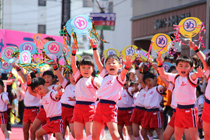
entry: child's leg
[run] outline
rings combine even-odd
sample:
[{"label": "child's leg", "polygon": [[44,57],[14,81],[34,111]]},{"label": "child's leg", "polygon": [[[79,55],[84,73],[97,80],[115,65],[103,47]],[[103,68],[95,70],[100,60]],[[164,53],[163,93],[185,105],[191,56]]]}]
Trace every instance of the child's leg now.
[{"label": "child's leg", "polygon": [[124,140],[122,132],[123,134],[122,130],[123,132],[123,126],[119,125],[118,126],[118,132],[122,140]]},{"label": "child's leg", "polygon": [[83,139],[83,132],[84,124],[79,122],[74,122],[74,129],[75,135],[75,139]]},{"label": "child's leg", "polygon": [[109,130],[111,136],[113,140],[120,140],[120,136],[117,129],[117,123],[113,122],[108,122],[106,123]]},{"label": "child's leg", "polygon": [[35,118],[35,119],[32,124],[30,130],[30,134],[31,140],[35,140],[35,132],[38,130],[42,123],[39,119]]},{"label": "child's leg", "polygon": [[74,123],[70,123],[69,126],[72,136],[75,138],[74,125]]},{"label": "child's leg", "polygon": [[43,140],[43,135],[47,134],[47,132],[42,128],[41,128],[37,130],[35,134],[36,134],[36,136],[37,140]]},{"label": "child's leg", "polygon": [[1,128],[3,133],[5,137],[6,138],[4,139],[9,138],[9,134],[7,130],[7,125],[5,124],[1,124]]},{"label": "child's leg", "polygon": [[192,127],[190,129],[189,127],[189,132],[192,139],[193,140],[199,140],[200,139],[199,136],[198,132],[198,128]]},{"label": "child's leg", "polygon": [[93,122],[86,122],[85,124],[85,128],[86,136],[92,135],[92,130]]},{"label": "child's leg", "polygon": [[104,126],[103,124],[99,122],[93,121],[93,125],[92,134],[92,140],[100,140],[101,129],[102,130]]},{"label": "child's leg", "polygon": [[29,133],[30,123],[24,122],[23,123],[23,130],[24,136],[24,140],[28,140],[29,138]]},{"label": "child's leg", "polygon": [[128,132],[128,134],[131,140],[136,140],[134,138],[132,126],[131,125],[127,125],[126,127]]},{"label": "child's leg", "polygon": [[61,133],[55,133],[55,136],[57,140],[63,140],[63,134]]},{"label": "child's leg", "polygon": [[144,140],[149,140],[148,135],[147,137],[147,132],[148,130],[144,128],[142,128],[141,133]]},{"label": "child's leg", "polygon": [[155,130],[160,140],[163,140],[163,129],[161,128],[155,128]]},{"label": "child's leg", "polygon": [[209,132],[210,128],[210,123],[209,123],[205,121],[203,121],[203,125],[204,135],[204,139],[206,140],[210,140],[210,130]]},{"label": "child's leg", "polygon": [[191,137],[188,129],[186,129],[185,128],[184,133],[186,140],[191,140]]},{"label": "child's leg", "polygon": [[166,140],[170,140],[174,132],[174,128],[169,125],[168,124],[163,134],[163,139]]},{"label": "child's leg", "polygon": [[175,125],[175,132],[174,130],[175,138],[177,140],[181,140],[183,135],[184,129],[185,128],[177,127]]},{"label": "child's leg", "polygon": [[132,123],[133,134],[136,139],[139,138],[140,138],[139,133],[139,125],[135,123]]}]

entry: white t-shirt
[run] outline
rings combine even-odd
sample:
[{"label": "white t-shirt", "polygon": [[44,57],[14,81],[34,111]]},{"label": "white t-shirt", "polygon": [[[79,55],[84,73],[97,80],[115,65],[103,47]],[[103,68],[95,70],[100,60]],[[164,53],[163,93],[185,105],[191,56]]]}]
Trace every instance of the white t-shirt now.
[{"label": "white t-shirt", "polygon": [[128,90],[124,89],[123,89],[121,97],[117,104],[118,107],[123,108],[127,108],[132,107],[133,103],[133,99],[132,94],[130,94]]},{"label": "white t-shirt", "polygon": [[203,111],[203,107],[204,105],[205,99],[204,95],[200,95],[197,99],[196,101],[196,105],[198,109],[198,115],[201,115]]},{"label": "white t-shirt", "polygon": [[98,98],[100,99],[109,100],[113,101],[117,103],[121,96],[123,88],[123,84],[124,85],[126,81],[126,77],[123,82],[121,79],[121,76],[119,75],[109,75],[107,71],[104,68],[100,74],[101,78],[102,76],[103,78],[100,88],[98,90]]},{"label": "white t-shirt", "polygon": [[64,104],[67,104],[73,106],[75,105],[76,101],[72,101],[72,99],[75,99],[75,85],[69,84],[68,83],[68,82],[65,78],[62,84],[63,89],[64,87],[64,92],[62,96],[61,97],[61,98],[60,102]]},{"label": "white t-shirt", "polygon": [[161,102],[163,97],[162,96],[160,93],[160,90],[159,89],[163,86],[161,85],[157,86],[156,86],[152,88],[147,91],[146,92],[146,96],[144,102],[145,108],[150,109],[157,108],[161,109],[162,107],[160,106],[160,102]]},{"label": "white t-shirt", "polygon": [[210,99],[210,77],[209,79],[210,74],[210,70],[208,68],[207,71],[204,73],[205,75],[208,79],[208,80],[205,92],[205,96],[209,101]]},{"label": "white t-shirt", "polygon": [[7,99],[9,102],[8,93],[7,92],[3,92],[1,93],[0,94],[0,112],[3,112],[7,111],[8,107],[7,109],[7,104],[5,102]]},{"label": "white t-shirt", "polygon": [[141,90],[136,94],[134,96],[134,104],[137,106],[141,107],[145,107],[144,102],[146,95],[147,90],[143,89],[139,89]]},{"label": "white t-shirt", "polygon": [[75,82],[76,80],[75,91],[76,101],[86,101],[95,102],[97,99],[97,88],[99,87],[96,87],[96,82],[100,82],[99,81],[96,76],[95,78],[94,76],[94,79],[91,75],[89,78],[82,77],[81,79],[80,71],[78,70],[74,76]]},{"label": "white t-shirt", "polygon": [[174,87],[173,83],[169,82],[169,85],[167,89],[171,91],[172,92],[172,96],[171,99],[172,97],[171,102],[171,107],[174,109],[176,109],[177,105],[175,98]]},{"label": "white t-shirt", "polygon": [[47,118],[55,117],[57,116],[61,116],[62,111],[61,107],[61,103],[60,103],[59,99],[58,99],[55,97],[57,93],[56,91],[52,90],[51,90],[44,96],[43,96],[41,100],[40,101],[40,102],[43,106],[46,113]]},{"label": "white t-shirt", "polygon": [[[188,105],[195,104],[196,100],[196,86],[191,85],[193,84],[197,85],[197,80],[199,79],[192,80],[191,77],[192,73],[189,74],[189,81],[187,77],[188,76],[183,77],[179,76],[175,79],[175,77],[178,75],[176,74],[169,73],[168,76],[168,80],[173,82],[175,85],[174,92],[175,96],[175,100],[177,104],[184,105]],[[192,83],[189,82],[191,81]]]}]

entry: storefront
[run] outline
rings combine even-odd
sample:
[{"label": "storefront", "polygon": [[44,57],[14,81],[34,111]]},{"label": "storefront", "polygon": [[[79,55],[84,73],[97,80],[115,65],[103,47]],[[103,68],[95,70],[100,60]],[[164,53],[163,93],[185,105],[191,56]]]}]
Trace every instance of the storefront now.
[{"label": "storefront", "polygon": [[[206,1],[199,1],[201,2],[191,3],[176,7],[177,8],[164,9],[160,11],[150,13],[133,17],[131,20],[132,20],[132,43],[143,49],[148,50],[149,46],[150,46],[151,38],[157,33],[164,33],[169,35],[169,36],[173,35],[175,31],[173,25],[178,25],[181,20],[187,17],[195,17],[199,18],[206,26]],[[190,51],[189,46],[183,45],[182,46],[176,45],[176,47],[180,47],[179,50],[183,55],[190,55]],[[197,36],[192,39],[197,40],[198,36]],[[205,42],[205,35],[204,37],[204,44]]]}]

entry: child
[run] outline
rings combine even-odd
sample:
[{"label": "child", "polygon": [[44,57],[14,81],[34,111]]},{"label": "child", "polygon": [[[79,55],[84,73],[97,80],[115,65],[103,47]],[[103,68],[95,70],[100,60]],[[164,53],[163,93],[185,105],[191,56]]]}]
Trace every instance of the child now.
[{"label": "child", "polygon": [[196,94],[196,90],[197,78],[202,77],[203,73],[202,69],[200,68],[197,69],[197,72],[193,73],[189,73],[193,70],[193,64],[192,59],[186,56],[181,56],[176,59],[176,68],[178,72],[178,74],[176,74],[166,73],[163,68],[162,65],[163,64],[161,56],[159,55],[156,60],[157,60],[158,64],[158,69],[160,76],[161,76],[169,81],[172,81],[175,85],[174,92],[177,105],[176,111],[175,126],[175,139],[180,140],[182,139],[182,134],[183,136],[184,129],[188,128],[192,139],[199,139],[198,134],[197,124],[198,118],[198,111],[196,107],[195,108]]},{"label": "child", "polygon": [[8,117],[7,110],[8,108],[12,108],[12,106],[11,106],[9,101],[8,94],[7,92],[4,92],[4,84],[2,80],[0,80],[0,125],[3,133],[5,137],[5,140],[9,140],[9,134],[7,130],[7,125]]},{"label": "child", "polygon": [[123,139],[122,130],[123,130],[123,126],[125,125],[127,129],[129,135],[131,139],[131,140],[135,140],[134,139],[132,128],[132,123],[130,121],[131,116],[133,109],[132,104],[133,106],[133,94],[134,90],[138,89],[138,87],[134,85],[138,84],[137,83],[131,82],[130,87],[127,86],[129,86],[128,84],[130,83],[126,82],[128,83],[124,84],[121,98],[120,99],[117,104],[118,110],[117,123],[118,121],[118,130],[121,137],[121,139]]},{"label": "child", "polygon": [[66,131],[66,127],[69,126],[71,132],[73,137],[75,137],[74,132],[74,125],[72,120],[73,116],[74,107],[76,102],[75,95],[75,83],[74,78],[70,72],[69,75],[70,82],[66,80],[61,73],[58,68],[58,67],[54,60],[52,63],[54,71],[57,76],[60,83],[64,89],[64,92],[62,96],[60,101],[62,106],[62,118],[64,125],[64,134]]},{"label": "child", "polygon": [[76,62],[76,56],[75,58],[77,46],[74,43],[72,46],[72,50],[71,61],[74,78],[76,82],[75,88],[76,104],[74,108],[73,118],[74,124],[75,138],[78,139],[83,139],[83,133],[82,133],[84,125],[85,125],[85,129],[87,138],[91,140],[92,134],[92,123],[95,112],[95,104],[97,97],[97,92],[96,94],[97,89],[100,85],[100,83],[98,79],[93,76],[90,76],[93,74],[94,70],[94,64],[92,59],[88,56],[83,57],[81,61],[79,62],[79,66],[77,69]]},{"label": "child", "polygon": [[203,126],[204,132],[205,136],[204,134],[204,139],[210,139],[210,131],[209,133],[210,127],[210,77],[209,79],[210,75],[210,58],[208,55],[207,60],[204,54],[199,50],[198,46],[196,46],[193,42],[189,42],[189,46],[194,49],[196,53],[200,59],[203,65],[205,73],[204,73],[207,78],[208,78],[208,82],[205,92],[205,98],[206,98],[205,100],[204,107],[201,119],[203,120]]},{"label": "child", "polygon": [[[26,92],[25,94],[24,101],[25,109],[24,107],[23,121],[23,125],[24,139],[27,140],[29,139],[29,129],[31,126],[39,111],[40,103],[39,104],[39,99],[36,97],[31,95],[31,93],[30,95],[28,90],[27,87],[27,80],[21,69],[21,68],[16,65],[13,66],[17,69],[18,74],[22,79],[24,84],[23,85]],[[32,72],[30,75],[31,78],[35,78],[35,73]],[[30,135],[33,137],[33,134]],[[34,138],[35,140],[35,135]]]},{"label": "child", "polygon": [[90,39],[91,46],[93,47],[93,52],[95,61],[97,66],[100,73],[100,76],[103,77],[102,83],[99,89],[98,90],[98,94],[99,102],[97,105],[96,113],[94,118],[93,127],[93,135],[92,139],[95,140],[99,140],[101,131],[104,126],[104,124],[106,124],[110,132],[112,139],[115,140],[120,139],[120,136],[117,129],[117,108],[116,104],[120,98],[123,88],[124,83],[125,85],[126,79],[126,74],[130,67],[132,63],[131,59],[133,58],[130,56],[127,57],[127,61],[125,63],[125,67],[118,76],[119,71],[122,65],[121,65],[119,57],[115,55],[110,55],[106,58],[105,63],[105,69],[101,62],[97,48],[96,42],[94,39]]},{"label": "child", "polygon": [[40,78],[34,78],[31,82],[31,87],[38,95],[42,97],[40,101],[40,102],[43,106],[44,109],[46,113],[46,116],[48,120],[46,124],[36,131],[36,136],[38,140],[43,140],[42,136],[46,134],[53,133],[54,133],[57,140],[63,140],[63,123],[61,117],[61,112],[62,112],[61,108],[61,104],[59,101],[62,94],[62,93],[63,92],[59,93],[54,90],[49,90],[47,86],[45,85],[45,81],[44,79],[39,77]]},{"label": "child", "polygon": [[163,86],[159,85],[157,87],[157,78],[153,73],[147,72],[143,77],[143,81],[147,87],[148,89],[145,93],[144,105],[146,109],[146,110],[142,119],[142,129],[141,133],[144,139],[144,140],[148,140],[147,132],[152,129],[156,129],[155,130],[159,138],[160,139],[162,140],[163,138],[163,131],[162,129],[163,119],[162,115],[160,111],[161,107],[160,104],[162,100],[162,94],[164,93],[165,89]]}]

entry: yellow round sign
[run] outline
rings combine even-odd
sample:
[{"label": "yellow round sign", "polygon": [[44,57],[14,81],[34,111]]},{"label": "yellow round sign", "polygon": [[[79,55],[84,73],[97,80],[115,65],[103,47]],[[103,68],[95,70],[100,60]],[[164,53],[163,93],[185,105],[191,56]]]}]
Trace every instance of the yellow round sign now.
[{"label": "yellow round sign", "polygon": [[118,50],[111,48],[107,49],[106,49],[103,54],[105,58],[106,59],[109,55],[114,54],[118,56],[120,55],[118,54],[120,54]]},{"label": "yellow round sign", "polygon": [[[147,51],[143,49],[137,51],[138,55],[139,56],[141,61],[146,62],[147,60]],[[153,58],[150,54],[149,59],[148,61],[151,62],[153,61]]]},{"label": "yellow round sign", "polygon": [[42,39],[42,35],[40,34],[35,34],[33,37],[35,42],[41,41]]},{"label": "yellow round sign", "polygon": [[156,52],[160,54],[163,54],[167,52],[168,50],[168,46],[171,41],[170,37],[168,35],[161,33],[157,33],[159,34],[155,34],[152,39],[152,46],[155,51]]},{"label": "yellow round sign", "polygon": [[179,30],[180,32],[184,37],[191,38],[197,35],[201,29],[201,23],[200,19],[199,19],[195,17],[190,17],[186,18],[180,21],[179,26]]},{"label": "yellow round sign", "polygon": [[130,45],[126,47],[122,50],[122,56],[124,60],[126,60],[126,56],[132,55],[132,59],[135,59],[137,55],[136,50],[139,48],[135,45]]}]

